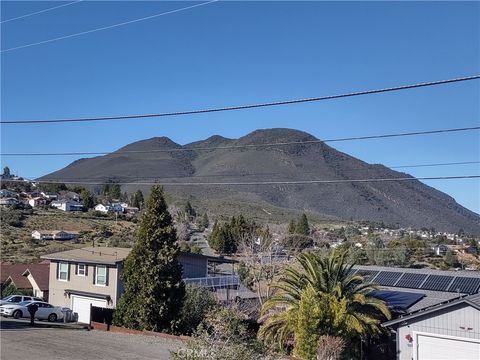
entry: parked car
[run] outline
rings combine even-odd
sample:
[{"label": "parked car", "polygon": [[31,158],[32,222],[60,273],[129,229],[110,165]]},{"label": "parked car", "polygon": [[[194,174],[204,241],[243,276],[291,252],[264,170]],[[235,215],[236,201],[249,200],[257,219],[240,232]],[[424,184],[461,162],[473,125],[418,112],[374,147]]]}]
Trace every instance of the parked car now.
[{"label": "parked car", "polygon": [[35,304],[39,307],[35,314],[35,318],[39,320],[47,320],[51,322],[54,322],[58,320],[63,319],[63,313],[61,307],[56,307],[52,305],[42,301],[24,301],[24,302],[1,305],[0,308],[0,315],[6,317],[10,316],[17,319],[20,318],[30,318],[30,314],[27,307],[31,304]]},{"label": "parked car", "polygon": [[26,301],[38,301],[43,302],[43,299],[37,297],[22,295],[10,295],[0,300],[0,305],[16,303],[18,303]]}]

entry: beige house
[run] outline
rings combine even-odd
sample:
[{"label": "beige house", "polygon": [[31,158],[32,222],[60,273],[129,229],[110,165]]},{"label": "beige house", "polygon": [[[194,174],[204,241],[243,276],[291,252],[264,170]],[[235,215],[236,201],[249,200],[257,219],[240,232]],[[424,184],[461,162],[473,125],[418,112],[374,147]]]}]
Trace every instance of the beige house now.
[{"label": "beige house", "polygon": [[[42,256],[42,258],[50,260],[49,285],[49,302],[56,306],[68,307],[78,314],[78,322],[89,323],[90,319],[90,306],[109,308],[115,308],[123,292],[123,284],[119,276],[123,266],[123,262],[130,252],[131,248],[105,247],[85,247]],[[239,284],[238,276],[233,274],[233,265],[235,261],[221,258],[191,253],[179,253],[178,258],[183,270],[182,277],[185,282],[213,288],[237,288]],[[228,273],[209,272],[209,264],[225,264],[226,262],[232,264],[232,272]]]},{"label": "beige house", "polygon": [[78,322],[89,323],[90,317],[90,305],[108,308],[115,307],[123,291],[123,285],[119,277],[123,265],[123,261],[132,249],[109,247],[89,247],[75,249],[43,256],[42,258],[50,260],[49,293],[49,300],[52,305],[72,308],[73,312],[78,314]]},{"label": "beige house", "polygon": [[78,238],[79,234],[79,233],[74,231],[54,230],[36,230],[32,232],[32,238],[34,238],[40,240],[74,240]]}]

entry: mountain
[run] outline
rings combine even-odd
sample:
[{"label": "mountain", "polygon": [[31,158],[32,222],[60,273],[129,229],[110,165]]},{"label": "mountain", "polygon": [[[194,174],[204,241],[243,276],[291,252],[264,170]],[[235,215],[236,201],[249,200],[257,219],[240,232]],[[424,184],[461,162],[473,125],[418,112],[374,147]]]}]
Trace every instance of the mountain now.
[{"label": "mountain", "polygon": [[[404,178],[410,175],[392,170],[382,165],[367,163],[332,148],[308,133],[289,129],[258,130],[238,139],[229,139],[217,135],[204,140],[182,146],[165,137],[157,137],[132,143],[108,155],[78,160],[60,170],[44,176],[39,180],[47,180],[96,182],[110,180],[139,183],[162,179],[168,193],[181,198],[190,198],[199,206],[208,208],[213,213],[241,211],[248,212],[258,210],[266,213],[287,214],[291,211],[305,211],[329,219],[382,221],[387,224],[405,226],[434,228],[438,230],[455,232],[461,229],[469,233],[480,234],[480,216],[456,203],[453,198],[416,180],[379,182],[351,182],[347,180],[373,178]],[[214,182],[245,183],[272,181],[319,180],[340,180],[344,182],[292,185],[283,184],[263,185],[256,184],[240,185],[172,186],[168,183],[210,183]],[[140,184],[134,184],[123,187],[128,191],[148,187]],[[286,143],[290,144],[271,146],[261,144]]]}]

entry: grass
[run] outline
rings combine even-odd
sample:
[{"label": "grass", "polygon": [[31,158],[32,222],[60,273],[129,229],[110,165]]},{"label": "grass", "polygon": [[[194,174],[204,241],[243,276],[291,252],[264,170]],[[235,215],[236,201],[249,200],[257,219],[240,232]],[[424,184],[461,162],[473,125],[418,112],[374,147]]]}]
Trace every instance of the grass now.
[{"label": "grass", "polygon": [[[25,215],[21,227],[15,227],[3,222],[0,227],[1,243],[0,260],[5,262],[22,263],[29,263],[39,261],[41,255],[67,250],[73,248],[89,246],[93,244],[100,245],[109,244],[112,239],[124,239],[128,237],[133,238],[136,227],[136,224],[130,221],[121,220],[115,221],[115,217],[96,217],[89,213],[68,213],[58,210],[36,210],[30,215]],[[36,240],[31,237],[31,233],[36,230],[58,230],[75,231],[80,233],[79,239],[75,241]],[[110,232],[109,236],[104,235],[106,229]],[[126,243],[119,240],[118,243]]]}]

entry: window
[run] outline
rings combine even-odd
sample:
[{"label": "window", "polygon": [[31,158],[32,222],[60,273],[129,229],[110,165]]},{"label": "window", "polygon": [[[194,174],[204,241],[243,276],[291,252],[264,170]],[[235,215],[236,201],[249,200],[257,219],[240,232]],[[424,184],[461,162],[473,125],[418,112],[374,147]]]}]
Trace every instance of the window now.
[{"label": "window", "polygon": [[64,281],[68,281],[69,264],[67,263],[59,263],[58,279]]},{"label": "window", "polygon": [[77,275],[82,276],[86,276],[86,265],[84,264],[78,264]]},{"label": "window", "polygon": [[17,303],[22,301],[22,296],[15,296],[13,297],[7,301],[13,303]]},{"label": "window", "polygon": [[106,285],[107,277],[107,270],[105,265],[97,265],[96,267],[96,271],[95,284],[104,286]]}]

